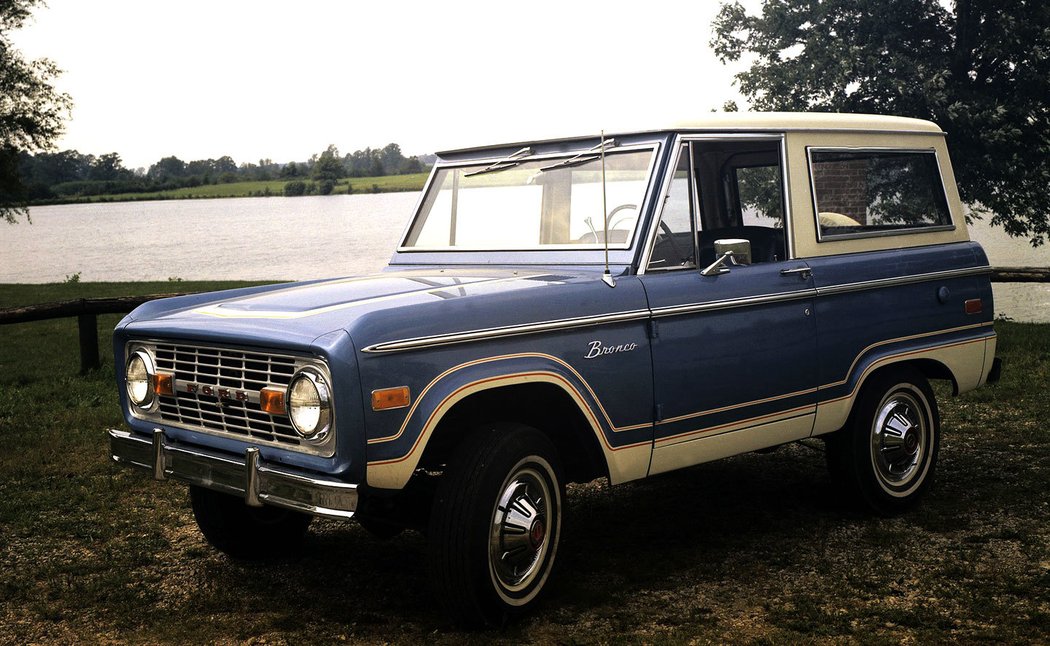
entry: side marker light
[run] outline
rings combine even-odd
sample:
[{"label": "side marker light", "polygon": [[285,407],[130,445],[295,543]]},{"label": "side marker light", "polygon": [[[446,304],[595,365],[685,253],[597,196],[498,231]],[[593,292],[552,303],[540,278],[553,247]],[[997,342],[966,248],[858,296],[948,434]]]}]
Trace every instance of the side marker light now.
[{"label": "side marker light", "polygon": [[970,299],[965,301],[964,305],[965,313],[969,315],[978,314],[982,313],[983,309],[983,303],[981,299]]},{"label": "side marker light", "polygon": [[374,390],[371,395],[372,409],[376,411],[403,408],[409,406],[410,402],[410,389],[406,386]]}]

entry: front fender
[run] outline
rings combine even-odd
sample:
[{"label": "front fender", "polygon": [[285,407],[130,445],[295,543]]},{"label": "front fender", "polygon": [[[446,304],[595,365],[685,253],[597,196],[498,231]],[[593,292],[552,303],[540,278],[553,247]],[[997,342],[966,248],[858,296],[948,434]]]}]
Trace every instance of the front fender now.
[{"label": "front fender", "polygon": [[490,389],[530,383],[548,383],[563,390],[578,406],[601,447],[611,479],[614,483],[645,477],[651,452],[652,421],[620,426],[615,424],[593,388],[581,374],[567,362],[552,355],[535,352],[522,352],[474,359],[454,366],[439,374],[421,390],[394,434],[368,439],[367,483],[374,488],[398,489],[406,484],[417,466],[428,442],[444,415],[466,397]]}]

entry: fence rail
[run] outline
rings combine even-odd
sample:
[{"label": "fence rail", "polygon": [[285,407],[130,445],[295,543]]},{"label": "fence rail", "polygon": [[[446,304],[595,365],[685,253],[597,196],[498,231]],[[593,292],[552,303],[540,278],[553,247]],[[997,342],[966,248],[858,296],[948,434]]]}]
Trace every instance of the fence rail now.
[{"label": "fence rail", "polygon": [[0,324],[12,324],[54,319],[76,317],[78,321],[78,332],[82,375],[101,366],[98,343],[97,316],[101,314],[116,314],[127,313],[145,302],[161,298],[184,295],[186,292],[88,299],[78,299],[54,303],[37,304],[4,309],[0,309]]},{"label": "fence rail", "polygon": [[993,268],[991,278],[992,282],[1050,282],[1050,268],[1034,267],[1000,267],[998,268]]},{"label": "fence rail", "polygon": [[[100,367],[97,326],[97,315],[105,314],[128,313],[136,307],[151,300],[183,295],[191,292],[72,300],[54,303],[37,304],[4,309],[0,309],[0,325],[22,323],[60,318],[76,317],[78,321],[78,332],[80,348],[82,374]],[[1001,267],[992,269],[991,282],[1018,282],[1027,283],[1050,282],[1050,268],[1030,267]]]}]

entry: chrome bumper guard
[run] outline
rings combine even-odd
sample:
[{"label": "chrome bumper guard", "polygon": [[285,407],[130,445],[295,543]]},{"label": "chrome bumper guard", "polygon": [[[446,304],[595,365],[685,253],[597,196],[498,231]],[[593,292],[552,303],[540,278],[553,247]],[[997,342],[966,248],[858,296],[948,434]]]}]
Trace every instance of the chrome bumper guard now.
[{"label": "chrome bumper guard", "polygon": [[272,505],[314,515],[345,519],[353,517],[358,501],[357,485],[334,480],[310,477],[262,464],[258,448],[246,449],[244,461],[212,452],[167,444],[162,429],[154,429],[151,441],[119,429],[110,429],[111,458],[117,463],[147,469],[158,480],[170,479],[241,497],[250,506]]}]

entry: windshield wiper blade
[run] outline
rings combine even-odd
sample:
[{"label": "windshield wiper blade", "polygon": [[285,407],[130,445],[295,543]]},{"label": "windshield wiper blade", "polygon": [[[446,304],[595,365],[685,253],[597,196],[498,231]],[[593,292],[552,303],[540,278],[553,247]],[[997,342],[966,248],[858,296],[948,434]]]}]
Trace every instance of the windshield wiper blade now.
[{"label": "windshield wiper blade", "polygon": [[596,160],[600,158],[600,154],[605,148],[609,148],[618,145],[614,139],[607,139],[602,142],[587,150],[579,153],[571,158],[563,160],[539,169],[542,172],[559,168],[581,164]]},{"label": "windshield wiper blade", "polygon": [[470,177],[514,167],[523,162],[526,158],[532,154],[532,147],[525,147],[506,157],[496,161],[484,168],[466,173],[464,173],[463,177]]}]

